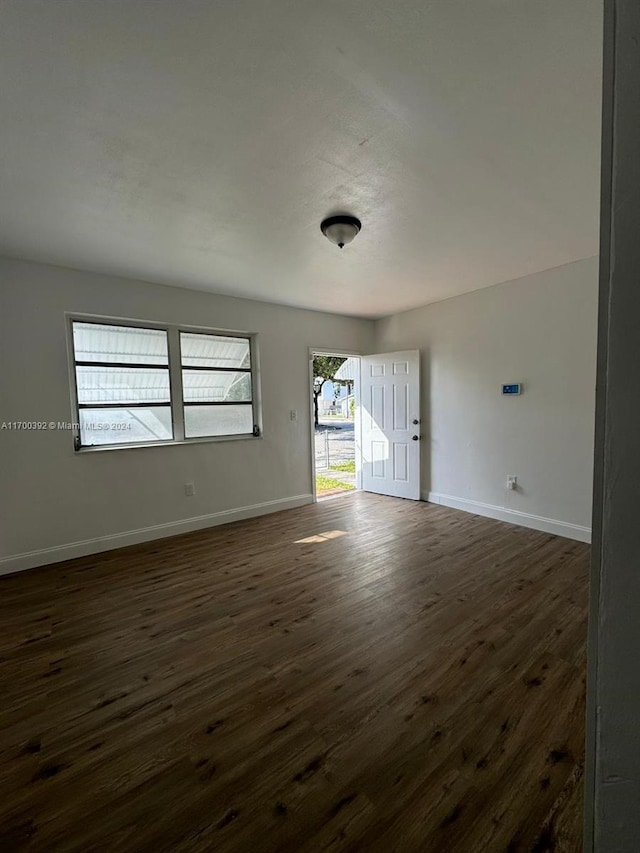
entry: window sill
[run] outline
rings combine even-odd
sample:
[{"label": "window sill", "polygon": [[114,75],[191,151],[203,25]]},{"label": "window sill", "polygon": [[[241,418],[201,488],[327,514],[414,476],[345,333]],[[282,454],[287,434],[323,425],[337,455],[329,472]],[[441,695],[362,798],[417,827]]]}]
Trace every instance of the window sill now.
[{"label": "window sill", "polygon": [[151,442],[111,444],[112,445],[89,445],[83,446],[73,452],[76,455],[82,455],[88,453],[107,451],[139,449],[142,448],[155,448],[171,446],[181,446],[208,443],[251,440],[255,441],[264,438],[262,433],[258,436],[249,434],[222,436],[209,436],[178,440],[171,440]]}]

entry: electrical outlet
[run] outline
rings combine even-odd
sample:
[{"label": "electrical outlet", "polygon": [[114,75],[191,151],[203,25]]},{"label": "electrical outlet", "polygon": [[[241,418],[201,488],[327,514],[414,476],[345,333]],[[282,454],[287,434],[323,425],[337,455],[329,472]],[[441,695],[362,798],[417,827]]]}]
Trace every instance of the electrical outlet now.
[{"label": "electrical outlet", "polygon": [[195,488],[194,483],[186,483],[184,486],[185,496],[194,496],[195,494]]},{"label": "electrical outlet", "polygon": [[297,421],[298,417],[298,415],[297,410],[291,410],[290,413],[290,419],[292,422]]},{"label": "electrical outlet", "polygon": [[507,488],[510,490],[516,490],[517,488],[517,476],[513,475],[508,475],[507,478]]}]

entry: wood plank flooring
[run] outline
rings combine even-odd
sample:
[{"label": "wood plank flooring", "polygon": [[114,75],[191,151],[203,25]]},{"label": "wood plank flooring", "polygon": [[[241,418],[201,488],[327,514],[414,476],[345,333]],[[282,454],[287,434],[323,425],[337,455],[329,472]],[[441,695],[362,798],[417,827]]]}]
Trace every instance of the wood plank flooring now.
[{"label": "wood plank flooring", "polygon": [[0,578],[0,849],[11,851],[279,851],[453,852],[581,851],[588,545],[431,505],[359,493],[338,500]]}]

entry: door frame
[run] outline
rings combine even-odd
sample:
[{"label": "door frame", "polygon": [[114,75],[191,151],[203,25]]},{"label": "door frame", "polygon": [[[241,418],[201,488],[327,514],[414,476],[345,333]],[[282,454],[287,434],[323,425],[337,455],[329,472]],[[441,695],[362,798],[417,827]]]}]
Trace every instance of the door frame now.
[{"label": "door frame", "polygon": [[[351,357],[362,358],[363,354],[359,351],[321,347],[308,347],[309,400],[310,424],[310,461],[313,503],[317,503],[315,457],[315,433],[313,395],[313,356],[317,354],[347,358]],[[360,371],[359,369],[354,382],[355,413],[354,422],[354,435],[356,470],[356,491],[362,489],[361,440],[360,392]]]}]

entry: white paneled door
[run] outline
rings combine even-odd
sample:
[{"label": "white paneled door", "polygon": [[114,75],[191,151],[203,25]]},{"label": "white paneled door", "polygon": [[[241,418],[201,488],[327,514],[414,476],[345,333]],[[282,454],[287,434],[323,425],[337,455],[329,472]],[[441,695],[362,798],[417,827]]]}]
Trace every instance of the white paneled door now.
[{"label": "white paneled door", "polygon": [[420,500],[420,409],[419,350],[408,351],[367,356],[361,359],[361,455],[362,488],[367,491],[416,500]]}]

